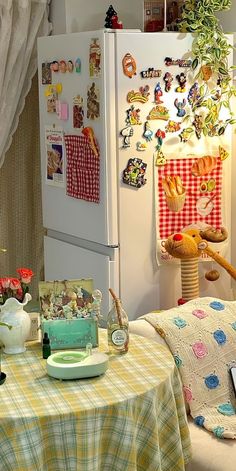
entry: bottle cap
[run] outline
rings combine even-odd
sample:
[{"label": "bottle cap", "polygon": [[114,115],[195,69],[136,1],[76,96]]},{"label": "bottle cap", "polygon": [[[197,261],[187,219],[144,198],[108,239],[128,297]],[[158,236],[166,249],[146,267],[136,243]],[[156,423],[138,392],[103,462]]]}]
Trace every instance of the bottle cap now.
[{"label": "bottle cap", "polygon": [[46,331],[44,334],[43,340],[43,344],[50,344],[50,340],[48,336],[48,334]]}]

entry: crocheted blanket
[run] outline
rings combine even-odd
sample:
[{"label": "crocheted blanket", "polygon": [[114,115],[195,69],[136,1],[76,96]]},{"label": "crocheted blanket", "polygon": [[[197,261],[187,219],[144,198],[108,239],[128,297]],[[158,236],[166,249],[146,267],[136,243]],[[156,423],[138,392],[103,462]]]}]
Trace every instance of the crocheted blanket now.
[{"label": "crocheted blanket", "polygon": [[181,306],[155,314],[151,313],[141,317],[148,321],[165,340],[172,353],[182,379],[184,396],[189,405],[191,414],[196,424],[213,432],[217,438],[236,438],[236,400],[229,372],[230,366],[236,362],[236,301],[224,301],[213,298],[207,297],[194,299]]}]

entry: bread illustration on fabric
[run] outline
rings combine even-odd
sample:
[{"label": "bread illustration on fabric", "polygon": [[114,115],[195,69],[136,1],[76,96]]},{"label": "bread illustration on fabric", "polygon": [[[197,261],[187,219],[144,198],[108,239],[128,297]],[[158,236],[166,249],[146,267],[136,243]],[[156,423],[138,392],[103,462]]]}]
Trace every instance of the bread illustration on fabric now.
[{"label": "bread illustration on fabric", "polygon": [[183,186],[180,176],[178,175],[170,176],[168,175],[162,178],[162,186],[164,190],[165,194],[166,200],[167,205],[170,211],[176,212],[180,212],[184,206],[186,193],[185,189]]},{"label": "bread illustration on fabric", "polygon": [[217,157],[213,157],[213,156],[208,155],[197,159],[193,164],[191,171],[191,173],[195,176],[202,176],[206,175],[216,168],[217,164]]}]

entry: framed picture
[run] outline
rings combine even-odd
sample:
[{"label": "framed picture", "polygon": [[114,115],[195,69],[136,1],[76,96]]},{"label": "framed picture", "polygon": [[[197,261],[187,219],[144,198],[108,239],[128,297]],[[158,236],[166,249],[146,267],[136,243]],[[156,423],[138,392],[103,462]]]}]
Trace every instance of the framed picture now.
[{"label": "framed picture", "polygon": [[84,348],[89,342],[94,347],[98,346],[98,320],[100,313],[100,307],[102,295],[99,290],[93,290],[93,279],[77,279],[75,280],[62,280],[39,282],[39,295],[41,311],[41,319],[42,339],[45,332],[47,332],[52,349],[79,348]]}]

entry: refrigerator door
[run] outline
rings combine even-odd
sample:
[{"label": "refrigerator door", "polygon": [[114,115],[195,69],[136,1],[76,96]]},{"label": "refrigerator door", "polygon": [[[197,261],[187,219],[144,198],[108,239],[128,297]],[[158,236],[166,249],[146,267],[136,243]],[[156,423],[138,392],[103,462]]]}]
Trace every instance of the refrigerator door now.
[{"label": "refrigerator door", "polygon": [[105,321],[111,306],[111,300],[109,294],[109,288],[112,287],[116,293],[119,293],[119,272],[118,249],[110,249],[110,254],[97,253],[89,249],[83,248],[61,240],[57,240],[51,237],[45,236],[44,241],[45,269],[45,281],[69,279],[92,278],[94,281],[94,289],[99,289],[102,293],[103,297],[102,302],[102,314]]},{"label": "refrigerator door", "polygon": [[[115,101],[114,42],[114,35],[110,35],[101,30],[97,31],[39,38],[38,43],[39,95],[40,113],[40,124],[42,187],[43,221],[44,227],[105,245],[118,246],[117,225],[117,189],[115,124]],[[100,203],[94,203],[66,195],[66,188],[48,184],[46,176],[47,165],[47,159],[45,139],[45,126],[61,126],[66,134],[81,135],[81,129],[73,129],[73,98],[79,95],[83,98],[84,110],[84,127],[88,126],[93,128],[100,150]],[[42,84],[42,64],[63,60],[71,60],[74,64],[78,58],[81,63],[81,73],[76,72],[74,67],[73,73],[52,72],[52,84],[59,84],[62,90],[59,96],[59,100],[68,104],[69,108],[69,115],[68,120],[59,119],[56,113],[47,111],[47,99],[45,95],[48,86]],[[87,93],[94,82],[98,92],[100,107],[100,117],[96,119],[87,119]],[[89,59],[91,42],[96,39],[101,51],[101,74],[96,77],[90,77]],[[105,67],[105,64],[109,64],[109,74]]]},{"label": "refrigerator door", "polygon": [[[145,121],[147,121],[150,110],[155,106],[154,97],[154,88],[159,81],[164,90],[163,74],[168,70],[175,76],[185,70],[175,66],[168,69],[165,63],[165,57],[173,57],[174,59],[189,58],[193,36],[189,34],[183,35],[179,33],[140,33],[139,32],[116,32],[116,82],[118,111],[117,122],[117,136],[119,136],[119,151],[118,155],[119,175],[119,231],[120,253],[120,295],[125,307],[132,296],[133,307],[136,317],[151,310],[171,307],[176,304],[181,294],[180,283],[180,271],[178,266],[172,264],[159,267],[156,261],[156,242],[154,168],[153,155],[157,142],[155,135],[158,128],[165,129],[166,121],[156,120],[149,121],[153,132],[153,140],[147,143],[147,148],[144,152],[137,151],[137,142],[145,142],[143,134]],[[204,147],[204,140],[194,141],[194,150],[191,144],[181,143],[178,138],[169,133],[165,138],[164,153],[170,157],[174,158],[179,155],[209,153],[212,149]],[[122,176],[129,159],[135,157],[140,159],[147,164],[146,175],[147,183],[140,188],[133,187],[122,182]],[[133,126],[133,134],[130,140],[130,147],[123,147],[123,139],[119,132],[126,127],[127,111],[133,104],[135,109],[140,109],[140,116],[142,123]],[[128,92],[137,91],[142,87],[149,86],[150,97],[147,103],[128,103],[127,98]],[[176,112],[174,104],[178,82],[175,78],[172,90],[164,96],[165,100],[164,104],[171,112],[175,121]],[[131,78],[123,72],[123,59],[128,52],[136,62],[136,73]],[[227,178],[225,186],[228,194],[222,196],[226,205],[225,216],[226,227],[230,227],[230,185]],[[161,71],[161,77],[142,78],[141,72],[151,68]],[[230,277],[225,273],[224,278],[224,290],[219,282],[217,286],[223,296],[230,291]],[[230,175],[230,162],[226,161],[224,165],[225,175]],[[201,274],[201,292],[206,293],[206,286],[202,281],[203,276]],[[215,289],[207,284],[207,293]],[[215,144],[211,142],[215,146],[214,155],[218,150],[218,142]],[[225,257],[230,260],[230,251]]]}]

